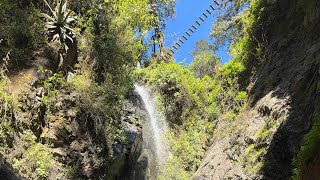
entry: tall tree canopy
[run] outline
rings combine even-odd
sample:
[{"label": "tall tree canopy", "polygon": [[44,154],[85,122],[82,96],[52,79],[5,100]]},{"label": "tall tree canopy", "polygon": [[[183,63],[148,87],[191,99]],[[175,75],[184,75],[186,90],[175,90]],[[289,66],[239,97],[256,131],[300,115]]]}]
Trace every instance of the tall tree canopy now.
[{"label": "tall tree canopy", "polygon": [[194,71],[196,77],[202,78],[206,75],[213,77],[216,71],[216,66],[220,61],[220,59],[215,55],[211,49],[211,47],[207,41],[202,39],[196,43],[194,50],[191,53],[194,59],[193,60],[190,66],[190,68],[193,72]]},{"label": "tall tree canopy", "polygon": [[194,50],[191,51],[191,55],[194,57],[198,54],[205,51],[209,51],[207,52],[211,51],[211,47],[208,42],[209,41],[207,41],[203,39],[202,39],[198,41],[197,40],[195,47],[194,46]]},{"label": "tall tree canopy", "polygon": [[220,4],[222,6],[216,11],[217,19],[211,28],[210,37],[213,41],[213,50],[218,50],[219,48],[236,41],[241,37],[242,33],[241,29],[243,28],[243,24],[241,20],[241,14],[246,13],[245,9],[247,8],[249,3],[252,0],[222,0]]}]

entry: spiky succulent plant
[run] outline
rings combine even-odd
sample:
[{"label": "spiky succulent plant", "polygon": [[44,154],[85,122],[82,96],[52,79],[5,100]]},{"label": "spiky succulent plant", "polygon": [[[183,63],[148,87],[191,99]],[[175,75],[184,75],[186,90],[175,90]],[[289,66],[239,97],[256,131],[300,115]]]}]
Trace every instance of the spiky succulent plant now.
[{"label": "spiky succulent plant", "polygon": [[63,45],[68,39],[72,44],[73,42],[73,36],[75,31],[71,28],[70,29],[69,24],[75,21],[75,17],[71,17],[70,15],[72,11],[71,10],[67,11],[67,1],[65,0],[60,0],[55,10],[54,11],[46,0],[43,0],[44,2],[48,7],[52,15],[53,16],[47,15],[49,14],[42,13],[43,16],[47,19],[46,26],[46,27],[48,31],[48,38],[50,43],[50,41],[59,40]]}]

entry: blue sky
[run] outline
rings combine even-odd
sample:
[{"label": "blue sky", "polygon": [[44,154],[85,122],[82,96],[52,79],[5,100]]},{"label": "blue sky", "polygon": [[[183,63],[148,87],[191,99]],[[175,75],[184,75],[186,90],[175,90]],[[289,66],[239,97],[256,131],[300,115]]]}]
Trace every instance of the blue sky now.
[{"label": "blue sky", "polygon": [[[185,60],[189,65],[191,62],[193,57],[189,54],[193,49],[197,41],[201,39],[205,39],[210,42],[209,34],[210,34],[211,27],[215,19],[213,15],[209,15],[207,19],[204,18],[206,22],[201,22],[201,20],[198,20],[200,16],[203,17],[202,13],[206,11],[206,9],[212,11],[210,8],[210,4],[214,5],[214,1],[202,0],[176,0],[176,18],[172,21],[170,18],[167,22],[167,25],[165,31],[165,46],[169,47],[180,37],[183,41],[182,35],[184,35],[187,30],[193,25],[197,26],[197,30],[189,37],[186,36],[188,39],[179,49],[174,55],[178,63]],[[227,48],[223,48],[217,52],[217,56],[222,59],[223,64],[231,59],[230,58],[227,52]],[[196,19],[201,23],[200,27],[195,23]]]}]

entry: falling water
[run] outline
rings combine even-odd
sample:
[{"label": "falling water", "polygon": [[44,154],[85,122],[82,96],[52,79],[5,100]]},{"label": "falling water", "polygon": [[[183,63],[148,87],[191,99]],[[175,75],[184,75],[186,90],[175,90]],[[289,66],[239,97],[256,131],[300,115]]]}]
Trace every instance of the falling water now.
[{"label": "falling water", "polygon": [[[149,128],[148,132],[144,132],[143,135],[145,149],[150,148],[154,157],[149,157],[147,158],[154,159],[156,168],[155,167],[154,171],[157,171],[159,166],[163,165],[165,161],[168,156],[168,149],[167,149],[162,136],[165,131],[166,131],[167,127],[167,125],[165,119],[157,110],[153,99],[151,95],[150,96],[150,91],[144,87],[143,86],[135,85],[135,91],[138,93],[142,100],[147,113],[149,117],[146,119],[148,119],[144,128]],[[148,142],[151,141],[153,142]]]}]

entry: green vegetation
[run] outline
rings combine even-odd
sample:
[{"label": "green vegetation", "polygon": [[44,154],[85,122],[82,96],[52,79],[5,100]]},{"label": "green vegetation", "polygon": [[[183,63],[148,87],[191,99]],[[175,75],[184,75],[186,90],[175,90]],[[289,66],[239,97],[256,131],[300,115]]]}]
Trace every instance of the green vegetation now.
[{"label": "green vegetation", "polygon": [[253,173],[257,174],[261,173],[262,167],[267,163],[266,161],[266,157],[265,157],[273,135],[278,128],[281,123],[285,120],[285,117],[281,117],[277,119],[273,118],[275,112],[271,112],[268,119],[266,121],[262,126],[256,133],[254,139],[254,143],[249,145],[246,149],[243,158],[239,160],[239,161],[243,163],[245,170],[249,173]]},{"label": "green vegetation", "polygon": [[[203,40],[198,42],[193,52],[194,60],[189,68],[180,66],[171,61],[163,63],[161,59],[162,53],[167,50],[163,47],[163,35],[162,31],[165,26],[165,19],[174,15],[174,2],[165,0],[147,1],[104,1],[96,0],[89,2],[73,2],[62,0],[53,2],[29,3],[27,11],[23,11],[22,4],[6,2],[6,5],[12,7],[18,12],[24,13],[24,18],[32,18],[23,22],[30,23],[33,19],[37,28],[46,26],[49,39],[49,45],[44,40],[44,36],[34,37],[39,33],[43,34],[43,30],[37,29],[28,29],[30,25],[26,24],[27,37],[32,40],[27,43],[28,51],[33,52],[40,44],[47,48],[51,47],[54,40],[59,40],[59,48],[51,48],[51,51],[60,53],[65,61],[70,61],[70,57],[77,57],[77,65],[67,62],[65,70],[75,69],[75,73],[69,74],[66,80],[64,73],[49,70],[45,67],[40,67],[38,73],[42,75],[37,81],[35,88],[41,89],[39,95],[41,99],[39,107],[40,119],[31,123],[36,138],[31,141],[23,140],[27,145],[21,158],[14,157],[14,165],[28,178],[50,178],[50,166],[42,160],[46,158],[54,160],[50,148],[45,142],[54,143],[47,131],[42,130],[53,126],[57,129],[62,130],[73,121],[60,113],[62,107],[68,109],[68,114],[74,118],[90,127],[94,137],[106,135],[107,149],[107,154],[111,156],[113,145],[127,141],[121,125],[122,106],[125,101],[125,95],[132,90],[133,82],[132,73],[137,62],[144,60],[147,68],[136,71],[134,76],[136,80],[147,83],[157,95],[158,103],[170,124],[170,131],[165,135],[172,150],[173,156],[161,171],[161,179],[173,179],[177,177],[184,179],[190,178],[197,169],[205,153],[206,149],[214,139],[213,134],[218,119],[232,123],[247,106],[247,95],[241,80],[251,75],[253,66],[246,63],[253,59],[260,58],[260,62],[264,61],[261,53],[263,49],[258,38],[249,38],[261,33],[258,29],[257,24],[264,12],[260,1],[253,1],[250,5],[250,10],[239,13],[239,9],[224,17],[228,21],[238,22],[237,27],[233,26],[235,31],[227,34],[235,34],[241,26],[245,28],[232,43],[231,53],[234,59],[220,68],[220,61],[213,53],[213,47]],[[0,133],[1,143],[7,144],[6,138],[14,136],[10,121],[5,117]],[[12,49],[13,59],[22,49],[10,44],[11,40],[6,37],[6,48],[1,48],[2,55]],[[9,25],[18,18],[10,16],[4,16],[5,30],[10,29]],[[146,60],[145,53],[150,45],[154,45],[153,59]],[[15,40],[20,39],[11,32],[4,31],[5,36]],[[72,164],[75,174],[79,175],[79,162]],[[242,7],[247,1],[236,1],[233,5],[238,8]],[[154,32],[153,38],[145,43],[148,32]],[[32,158],[32,167],[21,168]],[[2,94],[3,100],[9,103],[10,95]],[[261,137],[268,136],[270,130],[262,130]],[[259,150],[254,154],[263,155],[265,150]],[[73,97],[79,98],[73,105],[68,101],[73,101]],[[28,128],[22,126],[22,132],[28,132]],[[40,19],[41,15],[46,18],[46,23]],[[159,52],[155,52],[156,43],[159,47]],[[41,13],[49,10],[52,15]],[[37,172],[34,176],[29,173],[33,170]],[[221,27],[219,33],[212,33],[221,37]],[[6,14],[8,10],[4,9],[0,13]],[[234,127],[230,126],[224,135]],[[75,49],[71,50],[71,45],[76,45]],[[72,16],[77,15],[77,21]],[[79,53],[71,55],[73,51]],[[108,159],[106,155],[104,162]]]},{"label": "green vegetation", "polygon": [[[14,168],[19,169],[20,174],[22,174],[24,178],[41,179],[45,179],[49,177],[50,173],[54,173],[51,170],[59,168],[60,164],[54,161],[49,145],[46,144],[36,143],[36,137],[30,132],[25,132],[25,134],[22,134],[22,139],[24,143],[25,144],[20,144],[20,150],[24,150],[25,152],[22,156],[21,158],[17,158],[13,160],[13,164]],[[54,174],[54,176],[59,177],[59,174]]]},{"label": "green vegetation", "polygon": [[[249,56],[255,55],[256,42],[249,37],[254,26],[252,23],[258,17],[251,17],[251,13],[242,13],[242,17],[245,27],[244,34],[239,41],[235,41],[231,47],[231,52],[233,60],[219,68],[219,60],[210,53],[211,48],[205,41],[199,41],[196,46],[193,52],[194,60],[190,67],[195,72],[196,76],[188,69],[175,64],[167,63],[161,63],[157,65],[152,65],[145,69],[141,70],[136,73],[136,77],[143,82],[147,82],[159,95],[159,104],[164,107],[163,111],[171,124],[179,125],[179,129],[175,128],[168,133],[167,138],[169,140],[174,156],[168,163],[162,177],[177,177],[177,173],[182,177],[189,177],[198,167],[204,155],[206,144],[212,140],[214,128],[216,124],[215,120],[219,117],[223,120],[232,122],[236,120],[238,115],[247,107],[247,93],[241,89],[240,79],[249,72],[247,64]],[[217,130],[216,134],[226,134],[236,127],[230,126],[224,131]],[[255,9],[258,1],[252,2],[252,4],[249,9]],[[256,154],[264,154],[266,150],[260,150]],[[256,166],[255,169],[260,169]]]},{"label": "green vegetation", "polygon": [[[263,54],[264,50],[264,37],[259,36],[265,33],[262,31],[268,24],[274,17],[268,16],[266,7],[269,2],[257,0],[250,2],[248,10],[241,10],[242,7],[246,5],[247,1],[237,1],[233,2],[233,8],[239,8],[226,16],[221,16],[218,23],[226,23],[233,28],[231,31],[224,32],[214,27],[214,32],[211,36],[218,36],[213,47],[203,40],[198,42],[193,52],[194,60],[190,66],[190,70],[177,64],[167,63],[152,64],[145,69],[139,70],[135,73],[135,77],[141,82],[145,82],[156,92],[159,106],[162,107],[167,119],[171,124],[171,130],[166,136],[170,144],[173,155],[164,169],[161,177],[169,179],[180,177],[187,180],[193,174],[198,167],[203,157],[208,144],[217,138],[222,138],[234,131],[245,127],[237,127],[237,121],[247,108],[247,93],[243,90],[249,84],[249,79],[259,66],[267,60]],[[268,142],[276,129],[279,125],[278,120],[269,119],[266,124],[256,135],[257,140],[256,144],[249,146],[242,160],[243,163],[249,173],[256,173],[261,170],[264,162],[263,158],[267,151]],[[212,53],[224,40],[221,36],[227,36],[233,33],[230,49],[231,54],[233,58],[230,62],[220,67],[219,61]],[[224,130],[215,129],[217,119],[229,124]],[[266,143],[265,147],[260,145]]]},{"label": "green vegetation", "polygon": [[210,51],[210,47],[208,43],[204,40],[201,40],[196,43],[195,50],[192,51],[193,59],[192,63],[191,63],[189,68],[194,72],[196,77],[198,77],[202,78],[206,75],[213,77],[221,63],[219,58],[214,54]]},{"label": "green vegetation", "polygon": [[73,11],[67,12],[67,3],[65,0],[61,0],[59,3],[59,7],[56,7],[57,11],[53,11],[53,10],[46,0],[44,0],[45,4],[47,5],[51,12],[53,16],[53,17],[44,13],[41,14],[48,20],[46,23],[46,28],[47,28],[49,32],[48,34],[50,42],[52,40],[58,39],[62,43],[63,43],[68,39],[71,41],[73,41],[71,37],[73,36],[71,35],[73,31],[68,25],[69,24],[75,21],[75,18],[69,16],[72,12]]},{"label": "green vegetation", "polygon": [[[114,157],[114,145],[127,143],[121,123],[123,112],[122,107],[126,101],[125,96],[132,91],[133,84],[132,73],[138,61],[142,60],[150,44],[163,48],[162,30],[165,25],[165,20],[174,14],[174,1],[168,0],[148,0],[122,1],[116,0],[106,1],[102,0],[84,1],[57,0],[49,1],[11,1],[5,0],[0,3],[1,26],[0,39],[0,54],[4,61],[0,76],[0,137],[1,153],[20,175],[28,179],[51,179],[56,176],[61,179],[84,178],[98,179],[111,172],[105,171]],[[14,96],[16,105],[10,92],[11,88],[17,85],[13,78],[22,79],[19,74],[25,67],[30,73],[34,67],[39,69],[28,76],[28,85],[21,84],[23,90],[18,92],[19,96]],[[90,173],[83,171],[85,165],[83,157],[76,154],[90,151],[90,160]],[[85,144],[84,150],[77,146],[69,155],[72,159],[67,161],[62,153],[79,144]],[[154,40],[146,35],[151,32],[155,32]]]},{"label": "green vegetation", "polygon": [[0,32],[0,41],[1,39],[0,48],[0,54],[1,58],[10,51],[10,60],[8,66],[9,69],[20,68],[31,64],[34,53],[34,51],[41,47],[45,46],[44,30],[44,24],[42,21],[36,8],[32,5],[24,6],[22,1],[1,0],[0,9],[0,19],[1,23]]},{"label": "green vegetation", "polygon": [[14,132],[14,130],[12,126],[13,124],[12,113],[13,99],[11,95],[6,91],[8,90],[7,77],[5,76],[0,75],[0,124],[0,143],[1,149],[0,147],[0,152],[4,150],[3,148],[10,144],[13,138]]},{"label": "green vegetation", "polygon": [[[160,63],[138,71],[135,74],[138,80],[145,82],[158,94],[158,103],[164,112],[167,119],[171,124],[172,128],[166,136],[174,156],[169,161],[162,173],[162,178],[186,177],[187,180],[198,167],[204,155],[206,147],[212,140],[214,128],[216,124],[217,119],[221,113],[226,113],[225,117],[231,121],[239,112],[244,109],[247,96],[245,92],[239,91],[238,86],[231,83],[232,79],[230,78],[224,87],[220,80],[222,74],[230,69],[222,67],[213,78],[206,75],[202,78],[196,78],[191,70],[176,64],[168,63]],[[232,119],[226,114],[234,114]],[[230,102],[225,100],[230,98]],[[179,128],[175,127],[179,124]],[[227,89],[230,91],[225,92]],[[233,88],[230,87],[232,84]]]},{"label": "green vegetation", "polygon": [[[247,5],[248,1],[242,0],[231,2],[230,9],[228,13],[222,13],[218,20],[212,29],[211,36],[214,41],[213,49],[216,49],[227,41],[230,45],[229,49],[232,60],[222,67],[221,79],[230,79],[235,82],[227,82],[226,86],[231,86],[235,83],[240,85],[240,88],[244,88],[248,85],[250,78],[262,64],[269,58],[263,54],[266,47],[266,33],[269,28],[269,26],[276,16],[274,13],[269,13],[272,9],[274,1],[269,1],[253,0]],[[220,28],[221,23],[226,24],[224,28]],[[246,5],[250,7],[246,9],[243,9]],[[232,41],[226,40],[231,37]],[[228,32],[224,30],[228,28]]]},{"label": "green vegetation", "polygon": [[[278,9],[282,4],[274,0],[229,0],[221,2],[223,7],[216,10],[219,15],[211,31],[212,44],[204,40],[198,41],[192,53],[193,61],[190,65],[184,64],[178,66],[173,58],[164,60],[162,55],[169,50],[164,47],[164,30],[167,19],[174,16],[175,0],[102,0],[80,1],[64,0],[36,1],[2,0],[0,4],[0,56],[1,60],[0,83],[0,153],[24,179],[103,179],[109,174],[116,176],[127,157],[122,155],[128,140],[122,122],[127,113],[123,108],[132,94],[134,82],[146,85],[151,88],[156,99],[159,110],[163,112],[169,123],[169,130],[164,137],[169,145],[172,155],[164,166],[160,168],[159,179],[191,179],[199,167],[208,147],[215,141],[228,139],[229,144],[223,144],[230,152],[233,147],[244,150],[233,157],[232,161],[240,164],[246,174],[259,176],[264,167],[268,165],[266,157],[274,134],[286,117],[274,118],[276,112],[271,112],[268,118],[249,143],[239,143],[239,136],[249,126],[245,121],[258,113],[251,106],[249,99],[260,94],[252,94],[252,87],[257,77],[259,68],[268,63],[271,57],[269,37],[285,31],[286,37],[293,36],[295,23],[290,22],[290,27],[275,27],[275,20],[283,18]],[[297,155],[293,160],[294,172],[293,180],[305,177],[308,168],[318,167],[319,161],[320,114],[318,114]],[[223,65],[214,52],[224,45],[229,45],[231,61]],[[312,7],[316,4],[297,0],[295,10],[287,14],[292,15],[306,7]],[[13,90],[21,79],[26,79],[27,84],[20,84],[16,95]],[[143,123],[134,118],[128,120],[132,125],[139,126]],[[311,9],[307,21],[317,16]],[[138,63],[142,63],[143,69],[135,69]],[[282,48],[287,43],[279,42],[278,47]],[[154,172],[146,171],[148,176]],[[151,48],[153,54],[148,57]],[[316,86],[320,91],[320,82]],[[255,89],[256,93],[265,93]],[[120,160],[113,164],[120,155]],[[27,71],[32,73],[22,74]]]},{"label": "green vegetation", "polygon": [[311,173],[315,173],[317,165],[319,165],[319,161],[320,153],[319,155],[320,145],[320,115],[318,114],[319,115],[315,118],[315,122],[314,122],[310,131],[305,137],[304,143],[301,147],[297,155],[293,160],[293,164],[295,167],[294,172],[293,179],[306,179],[311,178],[313,174]]},{"label": "green vegetation", "polygon": [[228,1],[222,1],[221,4],[223,8],[217,10],[219,15],[218,15],[217,19],[213,25],[210,34],[210,38],[214,41],[212,45],[212,49],[216,51],[217,50],[225,45],[231,44],[238,41],[242,37],[244,32],[243,29],[244,25],[241,19],[242,19],[247,10],[247,6],[249,6],[252,1],[246,0],[235,0],[231,1],[227,0]]},{"label": "green vegetation", "polygon": [[9,51],[3,59],[3,64],[0,70],[0,147],[1,145],[0,152],[6,151],[5,150],[5,148],[12,143],[13,135],[14,135],[13,122],[13,113],[12,109],[14,105],[14,101],[12,95],[9,93],[8,88],[9,90],[8,82],[8,78],[5,73],[6,73],[7,69],[7,64],[10,59],[9,55],[10,53]]},{"label": "green vegetation", "polygon": [[[61,0],[58,2],[58,6],[56,7],[56,11],[53,10],[46,0],[43,0],[47,6],[50,10],[52,16],[48,15],[49,14],[42,13],[43,16],[47,19],[46,26],[48,33],[48,38],[49,42],[52,41],[59,40],[61,48],[60,49],[61,62],[65,58],[68,50],[70,48],[74,41],[74,35],[75,31],[71,28],[68,26],[75,21],[75,18],[70,16],[72,12],[70,9],[68,13],[67,4],[68,2],[65,0]],[[60,61],[60,67],[62,64],[61,63]]]}]

